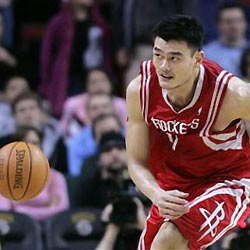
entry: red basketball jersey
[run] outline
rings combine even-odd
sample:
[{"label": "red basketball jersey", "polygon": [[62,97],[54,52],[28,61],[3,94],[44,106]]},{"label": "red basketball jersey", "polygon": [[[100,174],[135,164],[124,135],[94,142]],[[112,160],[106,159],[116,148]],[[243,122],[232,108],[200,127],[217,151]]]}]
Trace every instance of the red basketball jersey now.
[{"label": "red basketball jersey", "polygon": [[166,190],[175,189],[190,193],[189,199],[191,199],[199,194],[199,187],[208,184],[225,180],[240,179],[244,177],[250,177],[250,164],[248,148],[248,144],[249,138],[245,128],[244,122],[240,119],[235,121],[227,128],[220,132],[214,133],[213,128],[227,90],[229,80],[234,76],[216,64],[216,63],[206,60],[200,66],[200,71],[199,78],[193,98],[189,104],[178,112],[174,110],[167,98],[167,90],[161,88],[159,84],[157,75],[152,60],[142,62],[140,69],[141,76],[141,88],[140,92],[142,113],[145,120],[149,126],[150,136],[150,144],[149,167],[161,188]]}]

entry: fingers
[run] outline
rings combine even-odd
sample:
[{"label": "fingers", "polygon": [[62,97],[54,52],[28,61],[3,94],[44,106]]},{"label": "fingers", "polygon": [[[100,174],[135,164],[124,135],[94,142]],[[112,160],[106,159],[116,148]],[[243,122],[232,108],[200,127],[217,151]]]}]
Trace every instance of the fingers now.
[{"label": "fingers", "polygon": [[179,197],[185,198],[189,196],[189,194],[187,193],[182,192],[178,190],[169,190],[171,191],[166,191],[168,194]]},{"label": "fingers", "polygon": [[186,199],[189,195],[190,194],[186,193],[176,190],[172,190],[168,191],[164,191],[164,193],[162,193],[161,199],[158,200],[158,202],[157,206],[159,210],[160,215],[165,218],[174,219],[181,217],[185,213],[189,212],[189,204],[187,200]]}]

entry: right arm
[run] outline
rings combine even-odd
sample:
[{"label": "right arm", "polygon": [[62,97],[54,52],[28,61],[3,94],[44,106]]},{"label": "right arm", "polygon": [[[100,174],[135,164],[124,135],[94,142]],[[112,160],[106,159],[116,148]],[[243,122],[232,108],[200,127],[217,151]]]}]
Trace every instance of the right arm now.
[{"label": "right arm", "polygon": [[186,200],[184,198],[188,196],[188,194],[175,190],[166,191],[160,188],[156,180],[150,171],[148,167],[149,143],[149,128],[142,116],[140,104],[140,75],[130,83],[127,89],[127,94],[126,98],[128,117],[128,122],[126,140],[128,163],[128,168],[130,176],[140,191],[150,199],[154,205],[155,205],[159,208],[159,212],[161,216],[174,219],[179,217],[189,211]]}]

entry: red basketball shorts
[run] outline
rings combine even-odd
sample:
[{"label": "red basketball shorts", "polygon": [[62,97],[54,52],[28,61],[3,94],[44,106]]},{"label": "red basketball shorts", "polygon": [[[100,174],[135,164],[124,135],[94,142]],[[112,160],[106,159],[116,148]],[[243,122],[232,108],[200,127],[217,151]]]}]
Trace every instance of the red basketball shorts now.
[{"label": "red basketball shorts", "polygon": [[[179,230],[182,234],[189,242],[189,248],[192,250],[198,250],[205,249],[214,243],[222,237],[236,228],[240,224],[246,220],[250,213],[250,179],[243,179],[239,180],[225,181],[222,183],[218,183],[201,192],[203,193],[190,202],[190,212],[175,220],[170,220]],[[146,222],[145,227],[140,239],[138,250],[150,250],[151,244],[153,240],[164,220],[161,216],[159,216],[157,207],[152,206],[149,217]]]}]

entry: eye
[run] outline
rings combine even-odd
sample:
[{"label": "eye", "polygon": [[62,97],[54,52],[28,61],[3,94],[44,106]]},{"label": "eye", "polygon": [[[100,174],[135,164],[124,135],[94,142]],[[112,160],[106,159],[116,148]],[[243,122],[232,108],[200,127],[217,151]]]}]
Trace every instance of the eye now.
[{"label": "eye", "polygon": [[158,53],[154,53],[155,57],[156,57],[160,59],[162,58],[162,55]]},{"label": "eye", "polygon": [[169,59],[174,62],[179,60],[179,58],[175,56],[173,56]]}]

